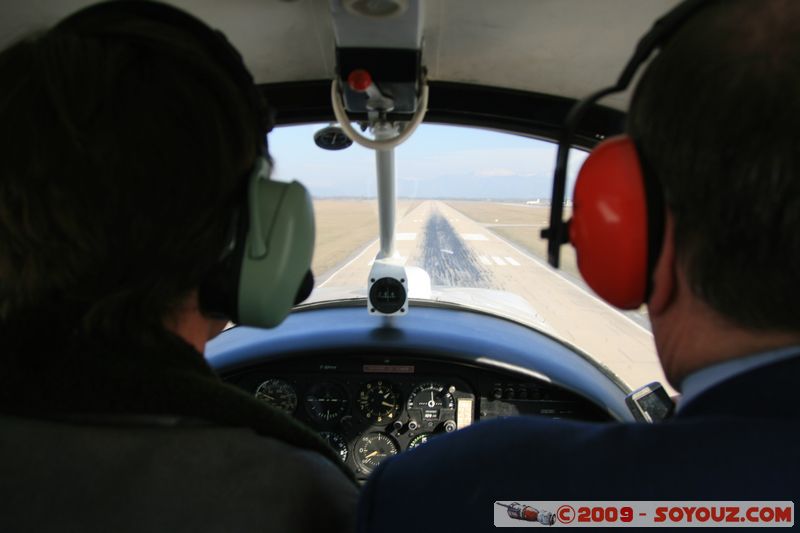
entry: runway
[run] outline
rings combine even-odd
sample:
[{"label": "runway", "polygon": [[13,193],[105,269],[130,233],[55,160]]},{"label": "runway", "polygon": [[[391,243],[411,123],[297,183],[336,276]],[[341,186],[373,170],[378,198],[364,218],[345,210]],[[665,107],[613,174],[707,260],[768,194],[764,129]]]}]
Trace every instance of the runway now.
[{"label": "runway", "polygon": [[[423,202],[397,222],[396,249],[408,266],[419,266],[427,271],[434,286],[447,286],[486,288],[514,293],[526,299],[537,315],[558,338],[593,356],[599,363],[608,367],[633,389],[655,380],[666,382],[656,357],[651,333],[639,323],[599,300],[587,290],[548,267],[544,262],[498,236],[482,225],[441,201],[432,200]],[[319,282],[319,287],[349,287],[355,289],[365,287],[370,266],[380,247],[376,239]]]}]

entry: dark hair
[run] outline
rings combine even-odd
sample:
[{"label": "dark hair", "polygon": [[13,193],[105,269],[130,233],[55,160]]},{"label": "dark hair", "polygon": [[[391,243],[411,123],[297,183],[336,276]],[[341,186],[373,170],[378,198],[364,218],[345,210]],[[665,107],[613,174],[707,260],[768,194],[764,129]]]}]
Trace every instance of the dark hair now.
[{"label": "dark hair", "polygon": [[635,140],[650,177],[661,182],[669,211],[674,215],[676,251],[694,293],[722,315],[738,325],[754,329],[800,331],[800,187],[800,43],[796,31],[800,16],[800,5],[791,1],[725,0],[704,8],[684,25],[648,67],[635,92],[628,119],[628,131]]},{"label": "dark hair", "polygon": [[229,237],[233,212],[245,192],[245,179],[264,144],[265,133],[256,112],[236,84],[195,35],[145,17],[124,17],[105,23],[100,33],[77,31],[58,27],[13,45],[0,54],[0,310],[3,319],[36,309],[62,310],[82,328],[95,334],[138,338],[163,331],[163,321],[208,274],[218,260]]}]

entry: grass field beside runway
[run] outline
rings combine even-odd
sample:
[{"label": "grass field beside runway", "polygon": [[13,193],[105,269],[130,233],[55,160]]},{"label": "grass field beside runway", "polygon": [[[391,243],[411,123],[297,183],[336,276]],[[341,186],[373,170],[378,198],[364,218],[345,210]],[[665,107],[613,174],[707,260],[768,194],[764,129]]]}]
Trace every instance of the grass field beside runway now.
[{"label": "grass field beside runway", "polygon": [[[316,241],[312,269],[318,276],[331,270],[344,261],[354,252],[378,237],[378,208],[376,199],[313,199],[316,223]],[[399,219],[421,202],[413,200],[400,200],[398,204],[397,217]]]}]

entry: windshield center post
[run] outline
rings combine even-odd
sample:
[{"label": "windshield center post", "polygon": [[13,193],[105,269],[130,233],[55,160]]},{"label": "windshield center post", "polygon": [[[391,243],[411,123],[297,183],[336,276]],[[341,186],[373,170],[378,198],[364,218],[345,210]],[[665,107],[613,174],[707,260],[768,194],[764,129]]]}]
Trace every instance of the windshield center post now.
[{"label": "windshield center post", "polygon": [[[369,70],[358,69],[343,69],[348,72],[346,86],[342,86],[338,77],[333,80],[331,87],[331,103],[334,114],[344,133],[356,143],[375,151],[379,220],[380,249],[376,255],[368,279],[368,313],[380,316],[402,316],[408,313],[409,293],[409,272],[414,273],[415,282],[426,295],[430,295],[430,277],[423,270],[413,267],[407,271],[404,258],[400,257],[395,245],[396,215],[396,186],[394,148],[409,138],[424,118],[428,100],[428,88],[425,80],[418,77],[423,69],[415,68],[416,75],[408,86],[420,87],[419,100],[415,95],[413,99],[416,109],[412,105],[413,114],[401,129],[400,123],[389,120],[388,113],[396,109],[396,102],[390,93],[383,92],[373,80]],[[347,115],[342,93],[346,88],[361,97],[359,105],[363,104],[367,115],[367,123],[375,139],[369,139],[354,130]],[[418,49],[415,56],[418,65]]]},{"label": "windshield center post", "polygon": [[[380,247],[369,275],[368,288],[368,308],[370,313],[384,316],[388,318],[395,315],[404,315],[408,309],[408,278],[403,260],[395,248],[396,210],[396,195],[394,146],[375,150],[376,172],[379,213]],[[399,129],[397,125],[384,119],[372,121],[372,128],[376,141],[383,141],[397,137]]]},{"label": "windshield center post", "polygon": [[[394,147],[387,149],[376,150],[377,187],[379,208],[380,250],[377,259],[390,258],[396,256],[395,241],[396,209],[396,192]],[[398,133],[398,127],[391,123],[382,121],[375,124],[373,129],[376,140],[384,140],[396,137]]]}]

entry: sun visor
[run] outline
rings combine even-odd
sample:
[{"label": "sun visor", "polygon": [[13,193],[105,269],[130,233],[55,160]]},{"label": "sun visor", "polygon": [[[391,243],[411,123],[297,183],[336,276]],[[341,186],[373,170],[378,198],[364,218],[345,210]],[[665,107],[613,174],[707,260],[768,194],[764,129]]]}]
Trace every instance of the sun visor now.
[{"label": "sun visor", "polygon": [[[422,29],[422,8],[419,0],[330,0],[336,43],[336,54],[337,70],[346,110],[351,113],[367,113],[373,109],[369,100],[377,97],[391,100],[391,113],[412,114],[417,110],[420,79],[422,74],[421,61]],[[376,89],[368,93],[353,86],[354,76],[365,74]]]}]

